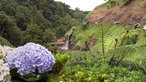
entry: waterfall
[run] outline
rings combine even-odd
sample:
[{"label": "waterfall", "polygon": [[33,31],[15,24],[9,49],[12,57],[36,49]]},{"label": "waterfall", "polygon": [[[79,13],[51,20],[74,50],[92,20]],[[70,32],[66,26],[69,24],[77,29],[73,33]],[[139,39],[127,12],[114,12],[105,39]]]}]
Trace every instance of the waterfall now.
[{"label": "waterfall", "polygon": [[68,32],[67,34],[66,32],[65,43],[64,45],[59,48],[62,50],[68,50],[69,48],[70,42],[70,38],[72,34],[76,27],[72,27]]},{"label": "waterfall", "polygon": [[143,30],[146,30],[146,25],[144,25],[143,28]]},{"label": "waterfall", "polygon": [[70,35],[66,36],[66,38],[65,45],[61,47],[59,47],[63,50],[68,50],[69,48]]}]

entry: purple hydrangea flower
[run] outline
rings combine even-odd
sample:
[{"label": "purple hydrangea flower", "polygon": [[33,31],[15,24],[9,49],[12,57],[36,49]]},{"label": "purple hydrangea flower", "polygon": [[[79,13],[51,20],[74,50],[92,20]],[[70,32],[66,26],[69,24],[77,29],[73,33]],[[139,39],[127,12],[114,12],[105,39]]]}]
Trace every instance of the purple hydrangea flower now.
[{"label": "purple hydrangea flower", "polygon": [[6,59],[7,62],[9,67],[11,68],[9,69],[17,69],[17,73],[19,73],[21,75],[25,75],[31,73],[35,73],[37,69],[38,73],[43,73],[47,71],[52,70],[52,68],[55,62],[55,58],[54,57],[51,53],[50,51],[49,51],[44,47],[38,44],[33,43],[29,42],[31,43],[28,43],[23,46],[21,46],[12,50],[12,51],[7,54]]}]

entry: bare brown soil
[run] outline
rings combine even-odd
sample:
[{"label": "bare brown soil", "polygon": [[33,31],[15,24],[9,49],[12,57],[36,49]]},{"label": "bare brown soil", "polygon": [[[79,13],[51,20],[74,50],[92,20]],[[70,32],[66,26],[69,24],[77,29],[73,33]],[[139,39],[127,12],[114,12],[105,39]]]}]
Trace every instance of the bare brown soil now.
[{"label": "bare brown soil", "polygon": [[123,3],[120,4],[116,6],[110,8],[106,7],[102,8],[98,8],[92,11],[91,13],[85,20],[89,22],[89,24],[95,24],[97,22],[104,23],[108,23],[115,24],[113,23],[119,21],[123,23],[128,22],[132,22],[137,23],[146,24],[146,3],[145,3],[141,0],[134,0],[134,1],[127,5],[126,5]]}]

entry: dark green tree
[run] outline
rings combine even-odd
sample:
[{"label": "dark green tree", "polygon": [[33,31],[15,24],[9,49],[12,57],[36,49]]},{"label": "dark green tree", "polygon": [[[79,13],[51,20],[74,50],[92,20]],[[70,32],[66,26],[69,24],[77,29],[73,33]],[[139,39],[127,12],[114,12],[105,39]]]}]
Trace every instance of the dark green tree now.
[{"label": "dark green tree", "polygon": [[20,30],[26,30],[27,24],[31,22],[32,16],[31,11],[27,8],[29,7],[22,6],[18,6],[17,9],[16,16],[15,14],[16,22],[17,26],[20,28],[22,29]]},{"label": "dark green tree", "polygon": [[24,34],[24,38],[22,40],[21,44],[24,44],[28,42],[33,42],[43,44],[43,39],[42,41],[43,33],[43,32],[37,24],[33,24],[33,23],[29,25],[28,26],[25,33]]},{"label": "dark green tree", "polygon": [[20,42],[22,35],[21,37],[21,32],[19,28],[17,27],[16,26],[14,22],[12,21],[10,17],[5,14],[0,14],[0,20],[1,18],[0,23],[0,36],[4,37],[5,38],[9,41],[11,42],[9,43],[11,43],[15,46],[17,46]]},{"label": "dark green tree", "polygon": [[[50,46],[50,43],[55,41],[61,37],[64,36],[67,31],[73,26],[78,25],[80,24],[87,13],[80,10],[74,10],[70,9],[70,6],[60,2],[56,2],[53,0],[0,0],[0,35],[9,41],[15,46],[17,46],[21,44],[24,44],[31,41],[32,42],[40,43],[41,44],[45,45],[45,44]],[[51,46],[52,48],[52,43]]]},{"label": "dark green tree", "polygon": [[43,39],[44,43],[48,43],[56,41],[57,38],[54,32],[49,29],[46,29],[44,33]]},{"label": "dark green tree", "polygon": [[0,13],[0,35],[3,36],[3,35],[8,29],[9,28],[13,27],[14,25],[13,21],[5,14]]},{"label": "dark green tree", "polygon": [[42,11],[37,11],[33,19],[33,22],[37,24],[39,27],[40,25],[40,28],[44,31],[46,29],[51,27],[51,25],[50,21],[49,21],[46,19],[44,17],[41,12]]}]

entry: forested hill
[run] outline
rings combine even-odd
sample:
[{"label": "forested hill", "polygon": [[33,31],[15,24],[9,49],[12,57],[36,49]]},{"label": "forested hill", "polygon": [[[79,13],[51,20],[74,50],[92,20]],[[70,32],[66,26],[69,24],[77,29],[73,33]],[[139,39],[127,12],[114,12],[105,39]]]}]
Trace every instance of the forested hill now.
[{"label": "forested hill", "polygon": [[82,20],[88,12],[84,12],[79,10],[80,9],[72,10],[71,11],[70,6],[60,2],[56,2],[53,0],[0,0],[0,36],[4,37],[6,39],[14,46],[16,46],[24,44],[31,41],[32,42],[40,43],[40,44],[48,46],[50,45],[49,43],[54,41],[62,36],[73,26],[80,24]]}]

